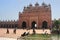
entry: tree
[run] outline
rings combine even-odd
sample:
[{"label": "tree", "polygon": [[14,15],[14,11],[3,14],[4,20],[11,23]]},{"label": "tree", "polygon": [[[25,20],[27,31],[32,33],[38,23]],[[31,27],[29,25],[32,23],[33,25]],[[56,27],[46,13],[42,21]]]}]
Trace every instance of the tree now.
[{"label": "tree", "polygon": [[60,26],[60,21],[55,19],[53,22],[53,26],[54,25],[52,29],[53,34],[54,33],[58,33],[60,29],[59,24]]},{"label": "tree", "polygon": [[54,28],[53,32],[58,34],[58,40],[59,40],[59,36],[60,32],[59,33],[60,29],[60,26],[59,28],[60,22],[60,20],[54,20],[54,25],[53,30]]},{"label": "tree", "polygon": [[54,20],[54,27],[55,25],[56,29],[59,29],[59,24],[60,24],[59,20]]}]

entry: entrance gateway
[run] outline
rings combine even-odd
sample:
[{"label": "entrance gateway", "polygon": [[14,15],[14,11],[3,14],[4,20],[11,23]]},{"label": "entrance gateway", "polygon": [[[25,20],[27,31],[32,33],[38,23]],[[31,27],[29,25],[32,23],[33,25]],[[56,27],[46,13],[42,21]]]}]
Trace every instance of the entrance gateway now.
[{"label": "entrance gateway", "polygon": [[51,8],[50,4],[46,5],[48,4],[42,3],[41,7],[37,2],[34,7],[31,3],[28,7],[24,7],[23,11],[21,12],[19,12],[19,16],[18,25],[19,28],[31,28],[29,29],[34,28],[35,28],[35,24],[37,29],[42,29],[40,28],[44,29],[42,28],[47,29],[47,28],[50,29],[51,27],[52,22],[51,17]]}]

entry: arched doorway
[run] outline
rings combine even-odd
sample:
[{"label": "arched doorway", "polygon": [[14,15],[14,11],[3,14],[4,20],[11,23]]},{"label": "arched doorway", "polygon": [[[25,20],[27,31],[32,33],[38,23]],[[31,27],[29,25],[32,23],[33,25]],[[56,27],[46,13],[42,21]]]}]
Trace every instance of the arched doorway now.
[{"label": "arched doorway", "polygon": [[48,23],[45,21],[42,22],[42,27],[43,29],[47,29],[47,27]]},{"label": "arched doorway", "polygon": [[24,20],[22,23],[22,28],[25,29],[26,27],[26,22]]},{"label": "arched doorway", "polygon": [[30,28],[37,28],[35,26],[36,22],[34,20],[31,24],[32,27]]}]

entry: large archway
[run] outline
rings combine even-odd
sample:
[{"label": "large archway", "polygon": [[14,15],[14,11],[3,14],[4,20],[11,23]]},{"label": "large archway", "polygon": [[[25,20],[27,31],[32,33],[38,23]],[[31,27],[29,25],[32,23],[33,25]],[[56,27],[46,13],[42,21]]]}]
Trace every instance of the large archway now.
[{"label": "large archway", "polygon": [[43,29],[47,29],[48,23],[45,21],[42,22],[42,27]]},{"label": "large archway", "polygon": [[22,23],[22,28],[25,29],[26,27],[26,22],[24,20]]},{"label": "large archway", "polygon": [[34,20],[31,24],[32,27],[30,28],[37,28],[35,26],[36,22]]}]

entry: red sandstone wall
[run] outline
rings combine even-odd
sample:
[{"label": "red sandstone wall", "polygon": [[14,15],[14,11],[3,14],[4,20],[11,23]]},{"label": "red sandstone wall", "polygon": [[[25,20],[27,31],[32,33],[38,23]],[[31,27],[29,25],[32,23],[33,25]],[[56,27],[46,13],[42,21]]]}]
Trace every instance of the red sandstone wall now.
[{"label": "red sandstone wall", "polygon": [[51,22],[51,8],[44,8],[43,6],[41,7],[35,7],[33,10],[33,8],[29,11],[30,10],[25,10],[21,13],[19,15],[19,20],[18,24],[20,28],[21,26],[23,21],[25,21],[27,24],[27,28],[31,28],[31,24],[34,20],[37,24],[37,28],[41,28],[42,26],[42,22],[45,21],[48,23],[48,28],[50,28],[52,20]]}]

